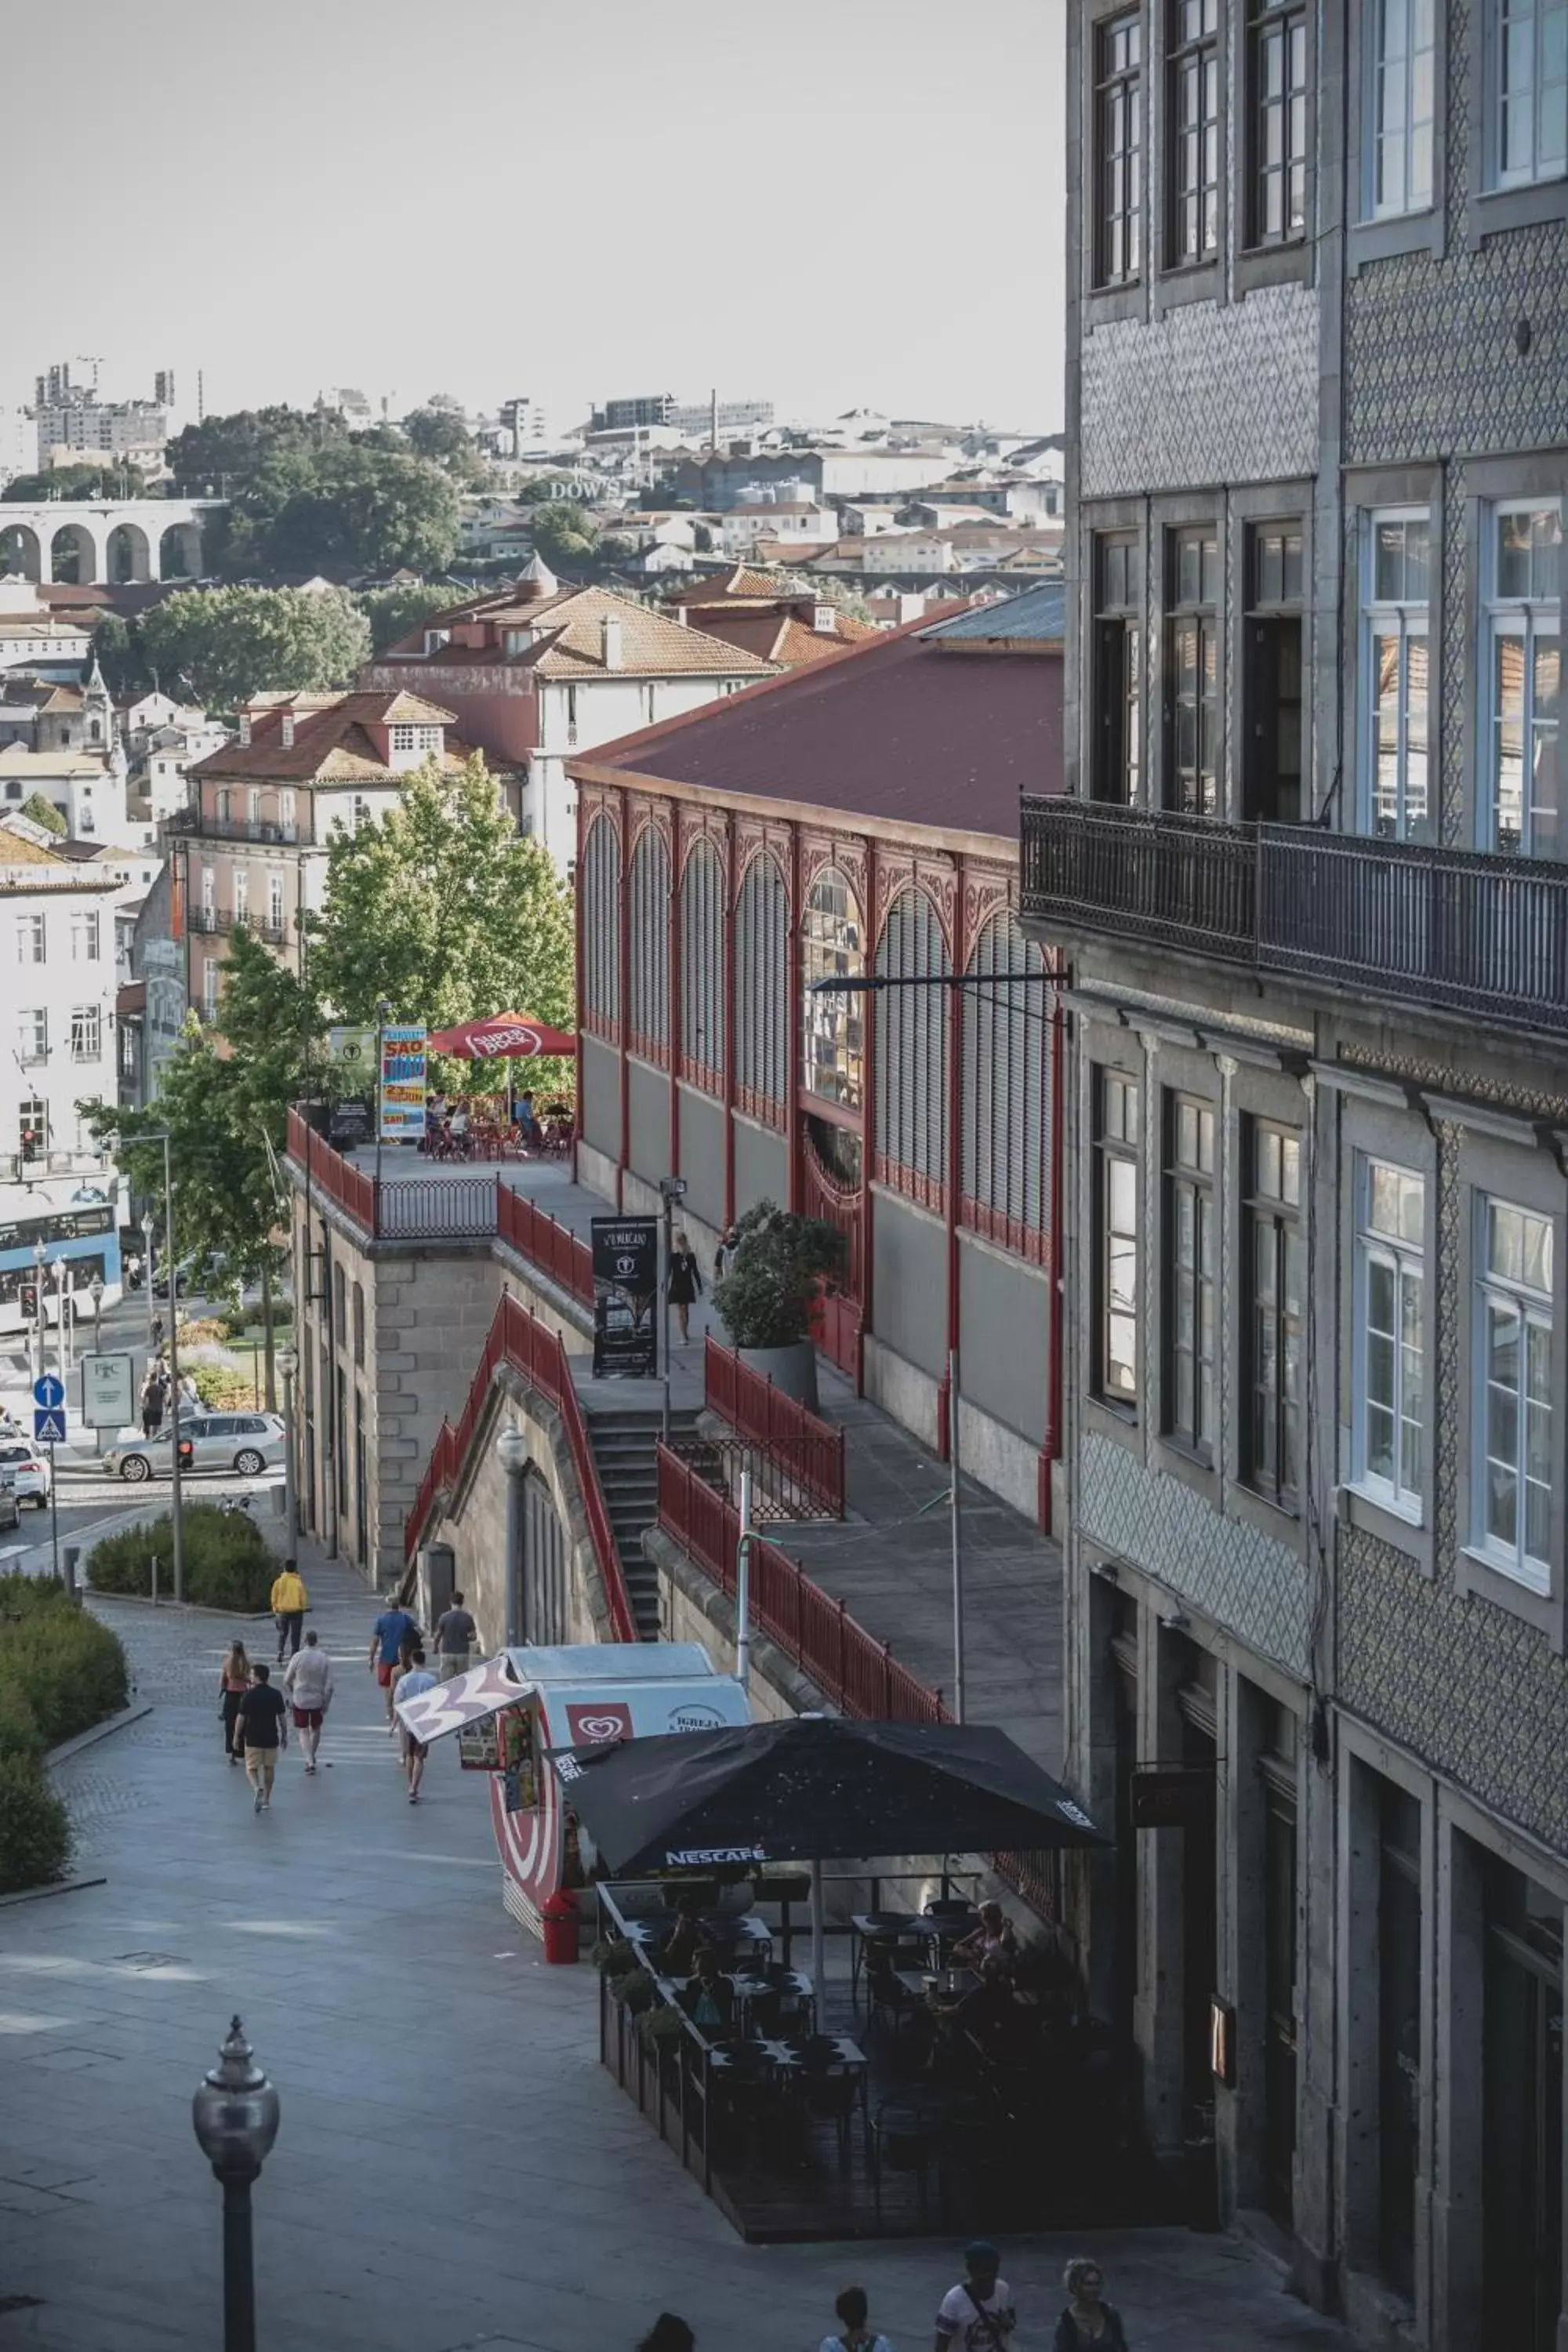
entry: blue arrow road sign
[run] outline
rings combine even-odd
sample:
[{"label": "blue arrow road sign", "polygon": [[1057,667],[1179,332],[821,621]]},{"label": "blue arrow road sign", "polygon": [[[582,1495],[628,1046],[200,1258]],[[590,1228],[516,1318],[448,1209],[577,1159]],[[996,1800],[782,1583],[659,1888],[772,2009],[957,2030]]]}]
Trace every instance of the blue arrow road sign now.
[{"label": "blue arrow road sign", "polygon": [[44,1444],[65,1443],[67,1436],[67,1414],[63,1408],[47,1410],[36,1407],[33,1417],[35,1442]]},{"label": "blue arrow road sign", "polygon": [[66,1403],[66,1392],[62,1381],[54,1374],[45,1373],[34,1381],[32,1393],[36,1406],[47,1412],[56,1412]]}]

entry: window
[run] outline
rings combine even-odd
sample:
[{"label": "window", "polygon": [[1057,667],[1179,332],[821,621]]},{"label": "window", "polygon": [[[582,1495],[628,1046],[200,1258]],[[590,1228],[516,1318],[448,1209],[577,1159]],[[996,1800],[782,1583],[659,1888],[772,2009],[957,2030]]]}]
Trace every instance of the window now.
[{"label": "window", "polygon": [[681,893],[681,1049],[683,1059],[704,1083],[718,1087],[724,1068],[724,871],[720,856],[711,840],[700,837],[692,845],[687,860]]},{"label": "window", "polygon": [[584,969],[584,1016],[591,1030],[601,1035],[614,1034],[620,1017],[620,851],[614,825],[607,816],[600,816],[589,829],[584,858],[582,928]]},{"label": "window", "polygon": [[1568,0],[1492,0],[1489,30],[1489,184],[1499,189],[1518,186],[1560,176],[1568,169]]},{"label": "window", "polygon": [[1399,840],[1430,840],[1433,816],[1429,778],[1429,520],[1426,512],[1387,512],[1369,516],[1363,543],[1363,604],[1362,642],[1363,756],[1363,822],[1378,837]]},{"label": "window", "polygon": [[237,865],[232,876],[233,913],[236,924],[246,923],[248,916],[248,868]]},{"label": "window", "polygon": [[46,918],[43,912],[30,912],[18,915],[16,921],[17,961],[22,963],[43,963],[47,959],[47,935]]},{"label": "window", "polygon": [[201,906],[205,915],[211,917],[216,904],[216,870],[209,866],[203,866],[201,873]]},{"label": "window", "polygon": [[1301,1469],[1304,1279],[1300,1209],[1301,1149],[1298,1132],[1254,1120],[1248,1131],[1248,1195],[1245,1205],[1246,1386],[1249,1405],[1244,1465],[1250,1483],[1269,1499],[1291,1508],[1300,1491]]},{"label": "window", "polygon": [[1363,20],[1367,47],[1365,100],[1367,172],[1365,211],[1370,218],[1390,217],[1425,209],[1433,202],[1433,145],[1435,106],[1435,0],[1367,0]]},{"label": "window", "polygon": [[78,910],[71,916],[71,960],[78,961],[99,961],[100,957],[100,918],[97,909]]},{"label": "window", "polygon": [[789,1081],[787,1064],[788,978],[788,905],[783,873],[774,856],[763,852],[748,863],[737,898],[734,956],[736,1081],[741,1109],[780,1125]]},{"label": "window", "polygon": [[1026,975],[1025,985],[970,986],[962,991],[963,1053],[961,1215],[964,1223],[1016,1252],[1043,1260],[1050,1212],[1048,1159],[1051,1112],[1052,986],[1043,983],[1044,959],[1037,946],[1025,940],[1015,915],[998,914],[984,927],[970,953],[969,973]]},{"label": "window", "polygon": [[1303,237],[1306,231],[1307,115],[1308,104],[1306,13],[1304,0],[1250,0],[1248,36],[1248,100],[1249,186],[1247,244],[1257,247],[1280,244]]},{"label": "window", "polygon": [[1354,1482],[1380,1501],[1415,1521],[1421,1517],[1425,1476],[1425,1286],[1424,1256],[1425,1184],[1422,1177],[1387,1162],[1365,1157],[1357,1163],[1352,1372]]},{"label": "window", "polygon": [[270,872],[268,876],[268,908],[267,920],[269,929],[279,932],[284,927],[285,920],[283,876]]},{"label": "window", "polygon": [[220,827],[226,827],[231,821],[233,795],[229,788],[220,788],[216,794],[215,810],[216,820]]},{"label": "window", "polygon": [[47,1106],[44,1099],[34,1095],[23,1098],[18,1107],[18,1148],[24,1159],[30,1159],[48,1147],[48,1125]]},{"label": "window", "polygon": [[1492,1566],[1540,1594],[1549,1591],[1552,1416],[1552,1392],[1553,1235],[1551,1219],[1477,1193],[1474,1442],[1479,1457],[1471,1479],[1475,1542]]},{"label": "window", "polygon": [[1220,582],[1217,539],[1212,524],[1168,533],[1167,672],[1169,682],[1169,745],[1168,804],[1192,815],[1217,813],[1219,718],[1218,664],[1218,614]]},{"label": "window", "polygon": [[1137,1402],[1139,1241],[1138,1205],[1139,1087],[1111,1070],[1097,1072],[1094,1136],[1094,1390],[1103,1399],[1132,1407]]},{"label": "window", "polygon": [[[950,1043],[950,991],[934,985],[888,990],[876,996],[876,1173],[929,1207],[939,1208],[947,1175]],[[900,892],[889,909],[874,961],[877,976],[934,981],[950,970],[940,919],[928,894],[911,885]]]},{"label": "window", "polygon": [[803,1060],[802,1084],[805,1090],[847,1111],[859,1112],[863,1106],[864,1023],[861,996],[813,995],[815,982],[829,977],[862,975],[865,970],[863,925],[858,901],[843,874],[829,866],[812,884],[802,925]]},{"label": "window", "polygon": [[1142,190],[1142,27],[1137,12],[1109,19],[1095,29],[1094,145],[1098,191],[1095,207],[1094,281],[1100,288],[1128,284],[1137,278],[1141,265]]},{"label": "window", "polygon": [[1166,260],[1171,268],[1205,261],[1217,251],[1219,221],[1220,68],[1218,47],[1218,0],[1170,0],[1168,77],[1168,122],[1169,183]]},{"label": "window", "polygon": [[1211,1104],[1177,1094],[1167,1094],[1165,1111],[1165,1425],[1167,1433],[1196,1454],[1210,1456],[1216,1433],[1215,1297],[1218,1267],[1218,1232],[1215,1196],[1215,1111]]},{"label": "window", "polygon": [[47,1062],[48,1053],[48,1024],[47,1008],[31,1008],[21,1011],[18,1015],[18,1053],[23,1063]]},{"label": "window", "polygon": [[216,1020],[218,1002],[221,967],[216,960],[209,960],[203,966],[202,1016],[208,1024]]},{"label": "window", "polygon": [[353,1286],[353,1359],[356,1365],[363,1366],[365,1360],[365,1298],[363,1286],[357,1279]]},{"label": "window", "polygon": [[1093,650],[1094,740],[1091,749],[1093,798],[1131,806],[1139,800],[1142,766],[1142,579],[1140,549],[1134,533],[1100,534],[1094,551],[1095,607]]},{"label": "window", "polygon": [[1560,811],[1558,702],[1561,667],[1560,571],[1562,552],[1561,503],[1554,499],[1493,509],[1485,566],[1489,773],[1493,846],[1499,851],[1539,857],[1561,857],[1568,853]]},{"label": "window", "polygon": [[93,1005],[73,1009],[70,1017],[70,1053],[74,1062],[97,1062],[102,1058],[101,1007]]},{"label": "window", "polygon": [[1247,607],[1244,678],[1245,728],[1243,812],[1247,818],[1280,824],[1299,823],[1302,814],[1304,623],[1303,530],[1300,520],[1254,525],[1247,533]]},{"label": "window", "polygon": [[670,887],[668,849],[662,835],[649,823],[637,837],[630,865],[630,1023],[633,1046],[661,1058],[668,1040],[668,946]]},{"label": "window", "polygon": [[390,748],[394,753],[412,753],[419,748],[420,730],[411,724],[396,724],[390,728]]}]

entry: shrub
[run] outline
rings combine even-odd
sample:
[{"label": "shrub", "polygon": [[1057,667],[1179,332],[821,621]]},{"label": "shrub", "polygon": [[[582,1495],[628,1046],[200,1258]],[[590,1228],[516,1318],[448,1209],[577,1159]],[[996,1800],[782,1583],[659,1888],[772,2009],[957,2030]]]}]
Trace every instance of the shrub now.
[{"label": "shrub", "polygon": [[[258,1528],[244,1514],[226,1513],[210,1505],[193,1505],[183,1511],[184,1599],[195,1604],[252,1615],[265,1610],[278,1567]],[[159,1593],[167,1598],[173,1591],[173,1517],[166,1517],[103,1538],[87,1557],[87,1580],[94,1591],[147,1596],[152,1591],[150,1557],[157,1557]]]},{"label": "shrub", "polygon": [[37,1759],[0,1749],[0,1893],[15,1892],[64,1876],[70,1860],[74,1837],[66,1806],[50,1786]]},{"label": "shrub", "polygon": [[229,1366],[199,1364],[193,1369],[191,1376],[202,1403],[212,1410],[228,1412],[256,1408],[256,1388],[252,1376]]},{"label": "shrub", "polygon": [[843,1269],[844,1239],[831,1223],[779,1209],[772,1201],[763,1200],[737,1222],[729,1274],[713,1287],[712,1302],[735,1346],[744,1349],[787,1347],[806,1338],[813,1299],[818,1282],[836,1279]]},{"label": "shrub", "polygon": [[16,1756],[41,1763],[45,1745],[32,1707],[23,1691],[0,1685],[0,1759]]},{"label": "shrub", "polygon": [[125,1706],[128,1697],[128,1672],[123,1648],[111,1631],[62,1596],[53,1604],[7,1625],[0,1634],[0,1700],[20,1698],[32,1717],[37,1736],[46,1748],[75,1736]]}]

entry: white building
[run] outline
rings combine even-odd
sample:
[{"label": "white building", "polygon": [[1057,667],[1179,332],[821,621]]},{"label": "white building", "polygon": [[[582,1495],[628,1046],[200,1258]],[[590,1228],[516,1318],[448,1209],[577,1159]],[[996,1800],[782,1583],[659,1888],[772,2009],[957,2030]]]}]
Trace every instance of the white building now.
[{"label": "white building", "polygon": [[35,422],[31,412],[23,407],[0,405],[0,488],[4,488],[12,479],[36,471],[37,442]]},{"label": "white building", "polygon": [[808,497],[784,495],[781,494],[744,503],[720,518],[721,545],[727,555],[742,558],[764,541],[809,551],[832,544],[839,535],[836,512]]},{"label": "white building", "polygon": [[[90,632],[79,623],[65,616],[49,605],[34,582],[15,572],[0,576],[0,669],[25,667],[58,683],[79,680],[91,654]],[[4,507],[0,507],[0,561],[7,533]]]},{"label": "white building", "polygon": [[5,1051],[0,1054],[0,1330],[22,1328],[22,1284],[35,1278],[34,1245],[45,1244],[45,1296],[51,1321],[58,1318],[58,1265],[68,1266],[68,1289],[84,1289],[96,1271],[104,1282],[110,1305],[120,1297],[119,1184],[110,1161],[92,1143],[75,1107],[83,1097],[112,1098],[116,1094],[114,877],[93,866],[76,866],[47,845],[38,828],[14,818],[0,820],[0,962],[7,972]]}]

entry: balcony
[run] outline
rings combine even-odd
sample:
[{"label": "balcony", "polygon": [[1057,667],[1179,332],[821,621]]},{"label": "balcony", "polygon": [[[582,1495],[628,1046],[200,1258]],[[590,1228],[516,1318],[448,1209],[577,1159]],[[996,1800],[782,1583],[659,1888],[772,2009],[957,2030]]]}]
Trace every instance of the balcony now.
[{"label": "balcony", "polygon": [[1022,908],[1026,919],[1048,929],[1124,939],[1268,976],[1297,977],[1364,998],[1448,1010],[1507,1028],[1568,1035],[1568,865],[1329,833],[1310,826],[1237,824],[1058,798],[1025,797],[1022,824]]},{"label": "balcony", "polygon": [[315,845],[314,826],[312,821],[286,823],[237,818],[222,818],[199,809],[185,809],[165,820],[168,832],[219,841],[292,846]]}]

